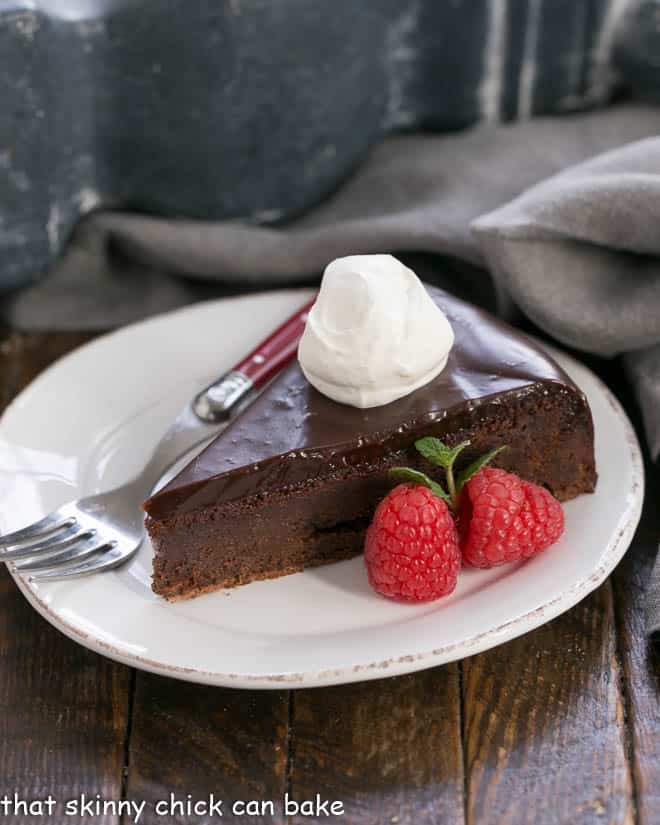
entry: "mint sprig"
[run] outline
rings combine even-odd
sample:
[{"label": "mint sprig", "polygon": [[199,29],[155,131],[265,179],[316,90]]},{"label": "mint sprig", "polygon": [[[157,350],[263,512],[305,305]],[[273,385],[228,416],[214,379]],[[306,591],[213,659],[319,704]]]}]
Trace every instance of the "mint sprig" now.
[{"label": "mint sprig", "polygon": [[459,474],[456,484],[456,490],[459,495],[465,483],[480,470],[487,465],[501,452],[506,449],[506,444],[490,451],[472,462]]},{"label": "mint sprig", "polygon": [[395,467],[390,470],[390,476],[397,481],[410,482],[428,487],[434,494],[446,502],[453,512],[457,513],[460,494],[463,487],[468,480],[480,470],[492,461],[507,446],[501,446],[490,451],[472,462],[455,478],[454,471],[454,464],[459,455],[472,443],[468,440],[464,441],[454,447],[449,447],[437,438],[431,437],[425,437],[415,442],[415,447],[421,455],[433,464],[445,470],[445,477],[446,489],[423,472],[405,467]]},{"label": "mint sprig", "polygon": [[465,441],[452,448],[448,447],[438,439],[433,437],[425,437],[416,441],[415,446],[418,451],[427,459],[438,466],[446,468],[451,468],[455,460],[458,456],[466,447],[470,445],[470,441]]},{"label": "mint sprig", "polygon": [[424,473],[411,468],[401,467],[395,467],[390,469],[389,474],[394,480],[402,482],[409,482],[427,487],[437,496],[450,504],[450,498],[441,485],[434,481]]}]

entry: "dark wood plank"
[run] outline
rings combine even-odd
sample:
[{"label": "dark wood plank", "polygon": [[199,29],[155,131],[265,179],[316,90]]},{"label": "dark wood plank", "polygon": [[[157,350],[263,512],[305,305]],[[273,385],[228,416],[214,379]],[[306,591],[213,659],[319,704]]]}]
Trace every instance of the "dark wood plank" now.
[{"label": "dark wood plank", "polygon": [[[211,816],[189,816],[178,808],[170,816],[156,810],[156,803],[169,800],[172,793],[178,801],[208,801],[210,792],[223,801],[223,822],[268,823],[278,825],[286,821],[282,813],[282,801],[286,786],[287,751],[289,728],[289,694],[285,691],[244,691],[200,686],[139,672],[137,677],[129,758],[127,794],[129,799],[145,799],[149,805],[139,823],[200,823],[221,821]],[[231,807],[236,800],[274,801],[275,816],[233,816]]]},{"label": "dark wood plank", "polygon": [[613,576],[615,605],[624,678],[624,695],[627,705],[627,717],[630,730],[630,746],[639,825],[652,825],[660,820],[660,644],[648,642],[645,636],[644,613],[646,587],[660,540],[660,512],[658,505],[660,494],[660,480],[657,468],[648,467],[647,472],[647,490],[644,511],[636,536],[627,554]]},{"label": "dark wood plank", "polygon": [[[460,825],[463,821],[463,761],[460,732],[459,667],[455,664],[402,677],[330,688],[293,692],[292,730],[290,762],[290,792],[295,800],[313,799],[318,792],[322,798],[343,801],[345,808],[345,818],[333,817],[329,820],[349,822],[353,825],[434,825],[445,822]],[[302,825],[310,819],[294,815],[292,825]]]},{"label": "dark wood plank", "polygon": [[[649,643],[645,635],[644,616],[646,587],[660,540],[660,511],[658,507],[660,492],[660,472],[646,454],[646,485],[645,502],[641,521],[627,554],[613,575],[614,605],[618,636],[618,646],[623,675],[623,690],[626,713],[628,741],[636,803],[637,821],[643,825],[652,825],[660,820],[660,651],[658,643]],[[608,362],[602,375],[624,405],[640,437],[641,445],[645,448],[643,424],[633,391],[620,365],[616,362]]]},{"label": "dark wood plank", "polygon": [[464,736],[467,771],[467,822],[471,825],[496,822],[500,825],[558,823],[607,823],[611,825],[633,822],[632,782],[626,755],[623,705],[620,690],[620,672],[617,662],[611,587],[609,582],[569,612],[536,631],[501,647],[464,661]]},{"label": "dark wood plank", "polygon": [[[17,793],[27,800],[44,798],[50,791],[62,803],[66,800],[99,793],[105,799],[121,799],[123,763],[130,679],[129,669],[110,662],[70,641],[50,626],[30,608],[3,567],[0,571],[0,766],[0,795]],[[94,818],[97,823],[116,823],[119,818],[110,815]],[[17,816],[12,822],[35,822],[32,818]]]},{"label": "dark wood plank", "polygon": [[[50,821],[63,821],[63,802],[84,794],[115,800],[121,799],[124,755],[128,719],[130,671],[82,648],[52,628],[28,606],[4,568],[0,566],[0,795],[17,793],[28,800],[42,798],[51,791],[61,804]],[[75,335],[33,336],[11,334],[0,343],[0,397],[4,406],[13,394],[50,362],[88,337]],[[93,818],[99,825],[118,822],[118,817],[110,814]],[[18,816],[10,819],[14,823],[39,821],[31,817]]]}]

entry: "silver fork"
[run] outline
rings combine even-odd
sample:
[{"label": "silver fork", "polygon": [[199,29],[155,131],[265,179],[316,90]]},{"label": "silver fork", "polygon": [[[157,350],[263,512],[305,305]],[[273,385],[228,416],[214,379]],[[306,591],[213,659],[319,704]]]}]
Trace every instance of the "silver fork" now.
[{"label": "silver fork", "polygon": [[67,503],[42,519],[24,528],[0,537],[0,562],[12,563],[14,569],[22,574],[29,574],[32,580],[52,580],[78,577],[116,568],[130,560],[136,553],[145,535],[144,516],[138,506],[150,493],[158,481],[177,459],[225,426],[230,414],[247,403],[254,389],[253,382],[241,373],[230,371],[211,384],[186,406],[159,442],[143,471],[124,485],[109,491]]}]

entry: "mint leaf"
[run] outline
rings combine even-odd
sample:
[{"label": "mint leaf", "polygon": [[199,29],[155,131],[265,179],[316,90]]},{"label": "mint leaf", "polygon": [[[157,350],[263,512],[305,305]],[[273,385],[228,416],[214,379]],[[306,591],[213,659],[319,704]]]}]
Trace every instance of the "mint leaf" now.
[{"label": "mint leaf", "polygon": [[507,445],[503,445],[485,454],[478,458],[470,464],[462,471],[458,477],[456,485],[456,494],[460,493],[461,489],[468,480],[480,470],[488,464],[501,452],[507,448]]},{"label": "mint leaf", "polygon": [[425,474],[419,471],[409,468],[401,467],[394,467],[389,470],[390,477],[401,482],[408,482],[427,487],[437,496],[447,502],[451,500],[440,484],[431,479]]},{"label": "mint leaf", "polygon": [[449,462],[448,466],[450,470],[459,454],[472,443],[468,440],[467,440],[460,443],[450,450]]},{"label": "mint leaf", "polygon": [[469,445],[470,441],[465,441],[453,448],[449,448],[441,441],[434,437],[425,437],[414,442],[416,449],[428,460],[437,466],[447,469],[451,467],[459,453]]}]

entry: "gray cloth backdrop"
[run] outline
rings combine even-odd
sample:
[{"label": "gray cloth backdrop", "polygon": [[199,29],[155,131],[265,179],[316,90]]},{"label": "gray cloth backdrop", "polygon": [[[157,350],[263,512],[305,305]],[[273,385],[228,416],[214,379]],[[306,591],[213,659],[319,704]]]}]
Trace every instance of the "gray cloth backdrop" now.
[{"label": "gray cloth backdrop", "polygon": [[[43,283],[5,302],[4,313],[10,324],[27,329],[113,326],[214,293],[201,282],[254,286],[292,285],[316,278],[331,259],[340,255],[384,251],[435,253],[466,263],[467,268],[447,266],[444,283],[469,271],[483,297],[495,291],[497,308],[506,316],[520,310],[545,331],[565,344],[599,355],[623,355],[642,407],[649,446],[654,459],[660,452],[660,136],[660,109],[628,104],[589,114],[535,120],[510,126],[483,127],[453,135],[413,135],[388,138],[378,145],[350,180],[320,206],[287,225],[275,228],[230,222],[206,223],[107,212],[92,214],[78,226],[62,260]],[[660,570],[649,589],[649,629],[660,629]]]}]

